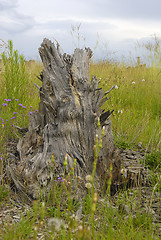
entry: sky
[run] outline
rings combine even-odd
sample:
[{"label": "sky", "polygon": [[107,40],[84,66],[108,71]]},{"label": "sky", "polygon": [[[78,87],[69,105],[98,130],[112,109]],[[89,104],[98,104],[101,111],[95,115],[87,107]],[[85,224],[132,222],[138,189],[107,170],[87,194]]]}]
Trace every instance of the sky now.
[{"label": "sky", "polygon": [[115,57],[121,58],[123,56],[127,57],[131,52],[135,58],[139,54],[138,49],[135,53],[134,51],[137,41],[146,41],[152,38],[153,34],[161,35],[161,0],[0,0],[0,38],[7,42],[9,39],[13,41],[14,48],[24,55],[28,59],[39,59],[39,54],[38,50],[44,38],[48,38],[52,41],[57,40],[61,46],[62,52],[66,52],[71,54],[76,47],[82,48],[86,46],[91,48],[94,54],[94,59],[105,59]]}]

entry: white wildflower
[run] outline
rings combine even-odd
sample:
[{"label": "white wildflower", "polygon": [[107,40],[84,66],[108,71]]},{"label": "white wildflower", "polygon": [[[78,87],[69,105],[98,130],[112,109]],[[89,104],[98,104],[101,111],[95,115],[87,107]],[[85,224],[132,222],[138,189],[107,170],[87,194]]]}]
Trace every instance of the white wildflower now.
[{"label": "white wildflower", "polygon": [[145,79],[142,79],[142,82],[145,82]]},{"label": "white wildflower", "polygon": [[89,182],[91,182],[93,178],[92,177],[91,175],[87,175],[86,177],[86,181]]},{"label": "white wildflower", "polygon": [[123,178],[127,178],[127,169],[125,169],[125,167],[121,169],[121,174],[125,177]]},{"label": "white wildflower", "polygon": [[133,81],[132,84],[135,84],[135,81]]},{"label": "white wildflower", "polygon": [[115,85],[115,89],[118,89],[118,87],[119,86]]},{"label": "white wildflower", "polygon": [[92,187],[92,184],[88,182],[88,183],[85,184],[85,186],[88,190],[89,189]]},{"label": "white wildflower", "polygon": [[78,228],[79,231],[82,231],[83,230],[83,226],[81,225],[79,225]]},{"label": "white wildflower", "polygon": [[39,230],[38,229],[35,225],[34,230],[35,231]]},{"label": "white wildflower", "polygon": [[121,114],[123,113],[123,110],[118,110],[118,113]]},{"label": "white wildflower", "polygon": [[52,218],[48,219],[48,227],[52,230],[59,231],[62,226],[64,225],[64,223],[61,219],[55,218]]}]

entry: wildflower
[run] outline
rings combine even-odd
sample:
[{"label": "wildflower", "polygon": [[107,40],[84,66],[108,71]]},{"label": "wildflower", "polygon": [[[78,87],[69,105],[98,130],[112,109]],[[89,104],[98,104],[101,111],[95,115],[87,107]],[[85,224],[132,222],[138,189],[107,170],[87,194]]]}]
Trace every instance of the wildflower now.
[{"label": "wildflower", "polygon": [[93,201],[91,209],[94,213],[96,210],[96,204],[98,197],[97,196],[97,192],[94,193]]},{"label": "wildflower", "polygon": [[92,184],[88,182],[88,183],[85,184],[85,186],[88,190],[89,189],[92,187]]},{"label": "wildflower", "polygon": [[2,160],[2,157],[0,157],[0,160]]},{"label": "wildflower", "polygon": [[126,179],[127,177],[127,169],[125,169],[125,167],[121,169],[121,173]]},{"label": "wildflower", "polygon": [[97,192],[94,193],[93,202],[96,203],[98,198],[97,196]]},{"label": "wildflower", "polygon": [[118,87],[119,86],[115,85],[115,89],[118,89]]},{"label": "wildflower", "polygon": [[68,163],[67,160],[67,158],[68,154],[66,154],[64,163],[64,167],[66,167]]},{"label": "wildflower", "polygon": [[52,154],[51,157],[51,162],[53,165],[54,159],[54,154]]},{"label": "wildflower", "polygon": [[35,226],[34,229],[35,232],[39,229]]},{"label": "wildflower", "polygon": [[29,107],[32,108],[32,106]]},{"label": "wildflower", "polygon": [[78,228],[79,231],[82,231],[83,230],[83,226],[81,225],[79,225]]},{"label": "wildflower", "polygon": [[22,106],[23,106],[21,103],[17,105]]},{"label": "wildflower", "polygon": [[14,99],[17,101],[19,101],[19,99]]},{"label": "wildflower", "polygon": [[91,182],[93,178],[92,177],[91,175],[87,175],[86,177],[86,181],[89,182]]},{"label": "wildflower", "polygon": [[92,212],[95,212],[96,210],[96,203],[93,203],[91,208]]},{"label": "wildflower", "polygon": [[76,158],[74,160],[73,167],[74,169],[77,161],[77,159]]},{"label": "wildflower", "polygon": [[2,124],[2,128],[6,127],[5,126],[3,121]]},{"label": "wildflower", "polygon": [[121,114],[123,113],[123,110],[118,110],[118,113]]},{"label": "wildflower", "polygon": [[60,229],[64,224],[62,220],[57,218],[49,218],[48,221],[48,226],[50,229],[51,230],[59,231]]},{"label": "wildflower", "polygon": [[13,114],[17,114],[17,112],[13,112]]},{"label": "wildflower", "polygon": [[11,99],[5,99],[5,101],[11,101]]},{"label": "wildflower", "polygon": [[15,118],[15,117],[14,115],[11,119],[11,120]]},{"label": "wildflower", "polygon": [[3,106],[7,106],[7,103],[3,103]]},{"label": "wildflower", "polygon": [[133,81],[132,84],[135,84],[135,81]]},{"label": "wildflower", "polygon": [[142,79],[142,82],[145,82],[145,79]]},{"label": "wildflower", "polygon": [[21,107],[25,108],[27,107],[23,106]]}]

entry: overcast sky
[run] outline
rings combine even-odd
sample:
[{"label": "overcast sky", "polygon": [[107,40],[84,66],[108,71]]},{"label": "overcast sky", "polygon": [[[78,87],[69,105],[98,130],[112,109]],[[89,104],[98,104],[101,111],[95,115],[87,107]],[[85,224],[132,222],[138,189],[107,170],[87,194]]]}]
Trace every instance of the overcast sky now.
[{"label": "overcast sky", "polygon": [[[54,37],[59,42],[64,52],[71,53],[74,48],[88,46],[93,50],[96,58],[106,58],[114,53],[118,56],[124,55],[127,56],[128,52],[133,49],[137,40],[141,41],[150,38],[154,34],[161,34],[161,0],[0,0],[0,38],[7,42],[9,39],[13,40],[14,48],[19,50],[19,52],[24,54],[26,58],[38,58],[39,54],[38,49],[44,37],[46,37],[54,41]],[[77,28],[81,24],[79,31],[80,35],[79,40]]]}]

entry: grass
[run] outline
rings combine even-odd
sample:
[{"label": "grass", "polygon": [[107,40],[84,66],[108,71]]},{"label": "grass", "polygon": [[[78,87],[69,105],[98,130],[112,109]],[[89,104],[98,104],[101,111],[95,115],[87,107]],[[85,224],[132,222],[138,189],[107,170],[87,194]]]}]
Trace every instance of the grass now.
[{"label": "grass", "polygon": [[114,114],[112,118],[113,131],[114,137],[116,144],[121,145],[125,143],[128,145],[142,143],[144,147],[148,148],[150,150],[161,150],[161,119],[161,83],[160,68],[150,67],[143,67],[139,66],[135,67],[128,67],[124,64],[120,64],[113,62],[112,63],[107,61],[91,65],[91,75],[95,75],[100,78],[100,84],[106,91],[116,84],[115,88],[110,95],[111,97],[105,104],[105,108],[115,110]]},{"label": "grass", "polygon": [[[96,136],[95,158],[92,176],[86,176],[86,186],[87,190],[81,198],[72,194],[73,167],[69,176],[66,176],[64,171],[64,178],[53,179],[52,190],[47,200],[42,198],[32,203],[27,214],[22,214],[20,222],[11,224],[8,222],[4,223],[0,223],[0,239],[39,239],[42,234],[47,239],[125,239],[129,240],[155,239],[159,239],[159,234],[152,223],[152,216],[150,212],[143,208],[141,204],[141,189],[118,192],[114,205],[109,193],[110,185],[110,180],[108,183],[108,193],[104,196],[101,191],[97,192],[94,188],[94,177],[96,169],[96,164],[98,152],[101,147],[101,142]],[[136,148],[139,142],[149,153],[145,159],[144,164],[149,168],[151,185],[152,189],[151,201],[154,200],[156,191],[160,192],[161,187],[160,176],[161,152],[161,84],[160,69],[153,58],[153,63],[150,67],[134,66],[128,66],[124,63],[118,63],[113,61],[109,61],[96,63],[91,63],[90,75],[96,75],[100,80],[100,84],[106,92],[115,84],[115,89],[108,95],[112,97],[105,103],[104,108],[108,109],[115,110],[111,118],[115,144],[121,148]],[[2,70],[0,73],[0,87],[1,91],[0,98],[0,176],[3,176],[3,170],[6,158],[5,147],[5,142],[9,139],[20,138],[16,126],[23,128],[28,126],[29,120],[28,116],[38,109],[39,98],[39,94],[33,83],[40,84],[36,77],[42,71],[42,65],[37,62],[31,64],[25,63],[24,57],[14,50],[12,41],[9,41],[7,50],[2,55],[3,61]],[[0,194],[0,208],[4,203],[12,207],[12,191],[9,191],[4,182],[3,177],[1,177]],[[78,187],[81,183],[81,179],[75,179]],[[52,156],[51,160],[54,165],[54,156]],[[64,165],[64,170],[67,163],[65,160]],[[81,219],[79,213],[82,210]]]}]

